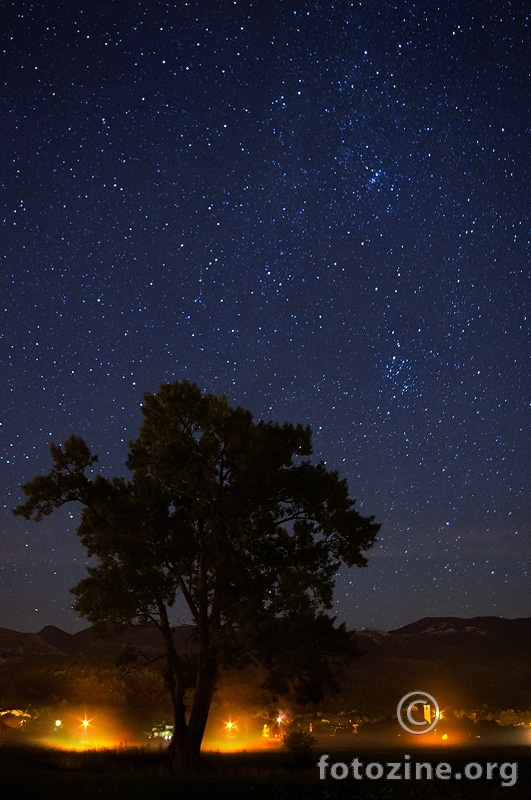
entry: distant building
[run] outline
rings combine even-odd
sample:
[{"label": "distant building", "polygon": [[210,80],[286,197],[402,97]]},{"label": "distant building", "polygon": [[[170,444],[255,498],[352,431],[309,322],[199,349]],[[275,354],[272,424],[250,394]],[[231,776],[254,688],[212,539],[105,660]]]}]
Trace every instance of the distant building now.
[{"label": "distant building", "polygon": [[150,738],[160,738],[166,741],[171,740],[174,730],[174,726],[171,724],[167,724],[163,723],[163,724],[152,727],[151,732],[148,734]]}]

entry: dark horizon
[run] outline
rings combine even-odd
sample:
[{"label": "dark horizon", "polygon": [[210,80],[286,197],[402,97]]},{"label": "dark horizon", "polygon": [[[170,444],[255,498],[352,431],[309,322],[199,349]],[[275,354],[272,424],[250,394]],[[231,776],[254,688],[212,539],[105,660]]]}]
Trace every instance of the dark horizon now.
[{"label": "dark horizon", "polygon": [[[436,616],[432,615],[416,618],[394,628],[384,628],[372,625],[351,629],[356,633],[375,631],[383,633],[405,633],[407,629],[418,629],[421,623],[433,620],[440,622],[459,621],[470,622],[489,621],[494,620],[502,622],[518,622],[531,620],[531,614],[527,616],[517,616],[509,617],[494,615],[476,615],[468,617],[464,616],[446,615]],[[85,620],[80,619],[80,625],[75,629],[67,629],[51,622],[38,629],[30,629],[26,630],[6,627],[2,625],[0,629],[26,634],[39,634],[48,629],[54,629],[61,633],[65,633],[70,636],[86,632],[92,628],[91,624]],[[185,628],[191,626],[192,622],[182,622],[175,625],[176,629],[181,627]],[[150,623],[146,623],[146,627],[150,627]],[[138,625],[139,628],[145,625]]]}]

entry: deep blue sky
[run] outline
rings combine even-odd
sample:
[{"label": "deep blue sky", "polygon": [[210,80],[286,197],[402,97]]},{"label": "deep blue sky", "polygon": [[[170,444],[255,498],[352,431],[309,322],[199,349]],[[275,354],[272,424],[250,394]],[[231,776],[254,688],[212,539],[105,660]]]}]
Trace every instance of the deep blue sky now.
[{"label": "deep blue sky", "polygon": [[0,472],[4,495],[0,532],[0,626],[33,631],[51,623],[72,631],[87,625],[72,613],[68,589],[85,574],[86,559],[75,535],[77,511],[64,510],[40,525],[10,515],[23,498],[19,485],[50,468],[49,447],[76,432],[98,453],[105,474],[122,474],[127,441],[137,436],[143,393],[184,377],[253,411],[255,418],[308,423],[314,431],[315,456],[346,477],[362,514],[374,514],[383,527],[367,568],[338,576],[337,615],[355,627],[393,628],[427,615],[530,616],[530,242],[531,70],[530,20],[517,2],[298,2],[277,0],[200,2],[17,2],[3,15],[1,193],[2,203]]}]

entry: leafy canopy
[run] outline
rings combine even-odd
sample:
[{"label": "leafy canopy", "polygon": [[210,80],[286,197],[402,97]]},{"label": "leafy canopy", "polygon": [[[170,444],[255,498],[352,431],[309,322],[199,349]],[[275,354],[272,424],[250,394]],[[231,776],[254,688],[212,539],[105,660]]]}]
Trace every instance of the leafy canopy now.
[{"label": "leafy canopy", "polygon": [[[215,667],[252,660],[265,662],[274,676],[293,677],[299,668],[294,654],[304,652],[309,684],[318,683],[317,665],[343,648],[349,637],[343,626],[336,627],[325,611],[332,607],[335,574],[340,566],[366,566],[365,551],[373,545],[379,526],[356,511],[346,482],[322,463],[311,464],[311,430],[300,425],[254,422],[249,411],[230,407],[225,398],[203,393],[192,383],[183,381],[161,386],[159,393],[145,396],[140,436],[131,443],[127,464],[131,477],[109,479],[93,473],[97,460],[80,437],[72,436],[61,446],[51,445],[53,468],[47,476],[38,476],[22,488],[29,499],[14,512],[38,520],[66,502],[79,501],[84,508],[77,535],[96,564],[73,590],[76,610],[94,624],[152,620],[165,632],[168,628],[171,608],[180,594],[187,604],[197,632],[200,650]],[[308,660],[312,630],[322,647],[312,670]],[[287,657],[280,658],[274,637],[280,637]],[[179,681],[177,653],[175,680]]]}]

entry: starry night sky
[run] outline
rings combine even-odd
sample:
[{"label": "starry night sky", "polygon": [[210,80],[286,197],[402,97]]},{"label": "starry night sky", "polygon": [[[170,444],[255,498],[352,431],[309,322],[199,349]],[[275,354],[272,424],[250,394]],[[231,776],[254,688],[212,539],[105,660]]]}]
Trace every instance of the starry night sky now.
[{"label": "starry night sky", "polygon": [[2,202],[0,474],[3,488],[0,534],[0,626],[35,631],[50,623],[74,632],[88,625],[73,614],[69,589],[84,576],[87,561],[75,534],[79,511],[67,507],[38,525],[10,514],[23,497],[20,485],[51,468],[49,446],[77,433],[98,453],[103,474],[123,474],[128,441],[139,434],[143,393],[183,377],[252,411],[255,418],[311,424],[315,456],[347,478],[361,514],[374,514],[383,527],[366,569],[339,573],[335,609],[352,627],[394,628],[427,615],[530,616],[530,349],[531,22],[521,3],[495,0],[316,2],[277,0],[194,2],[16,1],[3,13],[1,190]]}]

